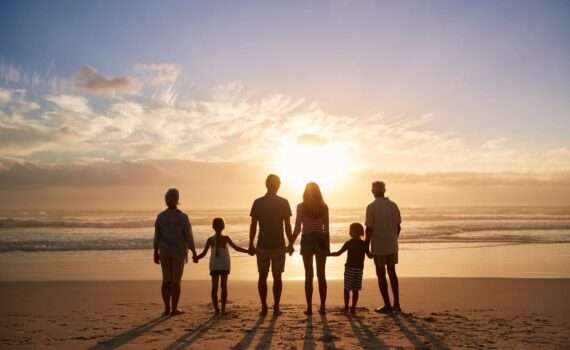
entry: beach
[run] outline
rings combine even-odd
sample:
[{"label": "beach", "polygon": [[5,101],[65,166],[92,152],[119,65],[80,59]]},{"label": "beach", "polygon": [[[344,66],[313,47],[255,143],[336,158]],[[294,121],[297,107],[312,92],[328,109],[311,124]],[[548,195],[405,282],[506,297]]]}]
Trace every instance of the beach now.
[{"label": "beach", "polygon": [[[345,256],[327,258],[328,293],[326,318],[316,314],[309,318],[303,314],[306,303],[303,288],[304,270],[298,244],[293,255],[286,258],[281,316],[260,318],[256,283],[257,275],[256,258],[231,251],[232,269],[230,276],[228,314],[221,318],[212,318],[208,261],[186,264],[183,278],[181,304],[186,313],[172,318],[161,318],[160,267],[152,263],[152,224],[156,212],[3,212],[0,218],[0,347],[10,349],[113,349],[117,348],[148,349],[360,349],[402,348],[409,349],[494,348],[499,349],[570,348],[570,336],[570,212],[570,208],[404,208],[405,219],[400,241],[398,270],[403,314],[381,315],[373,312],[381,303],[372,260],[365,260],[363,287],[356,316],[341,313]],[[248,219],[246,210],[191,210],[190,215],[199,252],[211,232],[210,219],[217,214],[226,218],[228,235],[239,245],[247,246]],[[362,220],[362,209],[335,210],[331,225],[331,250],[336,250],[347,238],[346,230],[350,222]],[[317,302],[318,294],[315,281],[313,300]]]},{"label": "beach", "polygon": [[244,281],[230,281],[228,315],[214,319],[209,302],[209,281],[184,281],[181,304],[186,314],[169,318],[161,318],[162,305],[159,296],[160,281],[101,282],[0,282],[0,346],[11,349],[34,349],[43,348],[72,349],[92,348],[101,349],[127,348],[138,349],[247,349],[388,349],[507,348],[518,349],[537,348],[562,349],[570,347],[570,305],[567,301],[570,296],[570,279],[428,278],[401,278],[401,287],[403,314],[381,315],[373,311],[380,301],[375,279],[365,279],[358,310],[355,316],[341,313],[342,297],[342,281],[329,281],[328,313],[324,317],[318,314],[308,317],[303,314],[304,300],[302,281],[286,281],[283,295],[283,315],[259,317],[256,283]]}]

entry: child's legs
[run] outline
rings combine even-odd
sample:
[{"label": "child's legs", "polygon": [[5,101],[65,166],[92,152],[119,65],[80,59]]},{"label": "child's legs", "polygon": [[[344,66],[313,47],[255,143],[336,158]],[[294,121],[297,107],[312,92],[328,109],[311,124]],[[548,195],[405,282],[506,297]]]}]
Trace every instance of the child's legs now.
[{"label": "child's legs", "polygon": [[229,275],[225,274],[220,276],[221,280],[221,295],[222,303],[221,301],[222,312],[225,312],[225,308],[227,300],[228,294],[227,288],[228,276]]},{"label": "child's legs", "polygon": [[218,296],[217,298],[219,279],[219,275],[215,273],[212,277],[212,281],[211,300],[215,310],[217,311],[219,310],[218,303]]},{"label": "child's legs", "polygon": [[344,291],[344,300],[345,310],[348,310],[349,305],[350,291],[350,290],[345,288]]},{"label": "child's legs", "polygon": [[358,289],[354,289],[353,291],[352,289],[352,308],[354,309],[356,308],[359,296],[359,291]]}]

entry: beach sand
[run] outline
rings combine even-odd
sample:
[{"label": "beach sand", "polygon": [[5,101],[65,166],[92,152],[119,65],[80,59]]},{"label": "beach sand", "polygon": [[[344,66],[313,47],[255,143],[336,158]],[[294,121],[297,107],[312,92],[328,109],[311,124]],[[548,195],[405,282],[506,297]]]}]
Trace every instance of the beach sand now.
[{"label": "beach sand", "polygon": [[[210,281],[184,281],[181,306],[187,313],[171,318],[160,318],[162,306],[159,295],[160,281],[102,282],[0,282],[0,347],[8,349],[36,349],[41,348],[74,349],[90,348],[175,349],[189,348],[202,349],[354,349],[412,348],[433,349],[462,348],[570,348],[570,279],[413,278],[401,278],[403,314],[379,315],[373,311],[380,301],[375,280],[365,280],[357,316],[347,316],[340,312],[342,301],[342,281],[329,281],[328,313],[324,317],[316,314],[309,318],[303,314],[304,306],[303,282],[285,280],[282,304],[283,315],[276,318],[270,314],[264,318],[259,317],[256,283],[245,281],[230,281],[228,315],[213,319],[209,299]],[[314,301],[318,298],[315,287]]]}]

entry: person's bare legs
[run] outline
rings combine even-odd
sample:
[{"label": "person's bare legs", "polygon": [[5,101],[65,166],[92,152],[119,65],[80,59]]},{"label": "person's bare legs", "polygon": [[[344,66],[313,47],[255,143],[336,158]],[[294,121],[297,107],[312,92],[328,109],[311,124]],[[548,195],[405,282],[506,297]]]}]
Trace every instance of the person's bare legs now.
[{"label": "person's bare legs", "polygon": [[282,290],[282,272],[278,271],[274,271],[273,274],[273,284],[274,306],[274,315],[279,315],[281,314],[280,307],[280,302]]},{"label": "person's bare legs", "polygon": [[305,314],[310,315],[312,314],[312,305],[313,283],[313,278],[314,274],[313,269],[313,256],[314,255],[310,254],[303,255],[303,260],[305,272],[305,289],[306,303],[307,307],[305,313]]},{"label": "person's bare legs", "polygon": [[226,314],[226,306],[228,294],[227,287],[228,275],[222,275],[220,276],[221,280],[221,310],[222,314]]},{"label": "person's bare legs", "polygon": [[349,310],[349,304],[350,294],[350,290],[346,289],[344,289],[344,312],[348,312]]},{"label": "person's bare legs", "polygon": [[326,311],[327,286],[325,271],[326,259],[326,255],[322,254],[317,254],[316,257],[317,274],[320,299],[320,307],[319,312],[323,315]]},{"label": "person's bare legs", "polygon": [[259,272],[258,286],[258,290],[261,303],[261,310],[260,314],[262,315],[266,315],[267,313],[268,308],[267,303],[267,285],[268,271]]},{"label": "person's bare legs", "polygon": [[214,308],[215,314],[217,316],[220,312],[218,304],[218,292],[219,278],[220,276],[216,274],[217,275],[212,276],[212,281],[211,298],[212,304]]},{"label": "person's bare legs", "polygon": [[177,281],[172,283],[171,288],[171,295],[172,307],[171,314],[172,316],[177,315],[182,313],[182,311],[178,309],[178,305],[180,296],[181,288],[180,281]]},{"label": "person's bare legs", "polygon": [[393,264],[389,264],[391,265],[387,265],[387,271],[389,276],[394,302],[393,309],[396,311],[400,312],[401,310],[399,298],[399,287],[398,278],[396,272],[395,265]]},{"label": "person's bare legs", "polygon": [[171,293],[171,282],[169,281],[163,281],[162,284],[161,289],[161,293],[164,305],[164,311],[163,315],[169,315],[171,311],[170,305]]},{"label": "person's bare legs", "polygon": [[392,308],[389,297],[388,290],[388,284],[386,276],[386,272],[385,265],[383,264],[376,267],[376,272],[378,279],[379,288],[384,302],[384,307],[378,309],[375,311],[382,312],[390,312]]},{"label": "person's bare legs", "polygon": [[356,308],[359,296],[359,292],[357,289],[353,289],[355,290],[352,290],[352,300],[351,313],[356,313]]}]

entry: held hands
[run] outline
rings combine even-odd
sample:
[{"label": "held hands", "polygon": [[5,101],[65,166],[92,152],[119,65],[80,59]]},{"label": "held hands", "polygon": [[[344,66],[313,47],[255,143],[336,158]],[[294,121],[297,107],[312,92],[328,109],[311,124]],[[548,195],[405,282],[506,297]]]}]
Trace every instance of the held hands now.
[{"label": "held hands", "polygon": [[294,248],[292,244],[289,244],[286,249],[286,252],[291,256],[293,254],[294,250]]},{"label": "held hands", "polygon": [[253,244],[250,244],[248,250],[248,254],[251,256],[255,255],[256,251],[255,252],[255,248]]},{"label": "held hands", "polygon": [[193,254],[192,259],[194,263],[198,263],[200,258],[196,255],[194,255]]}]

